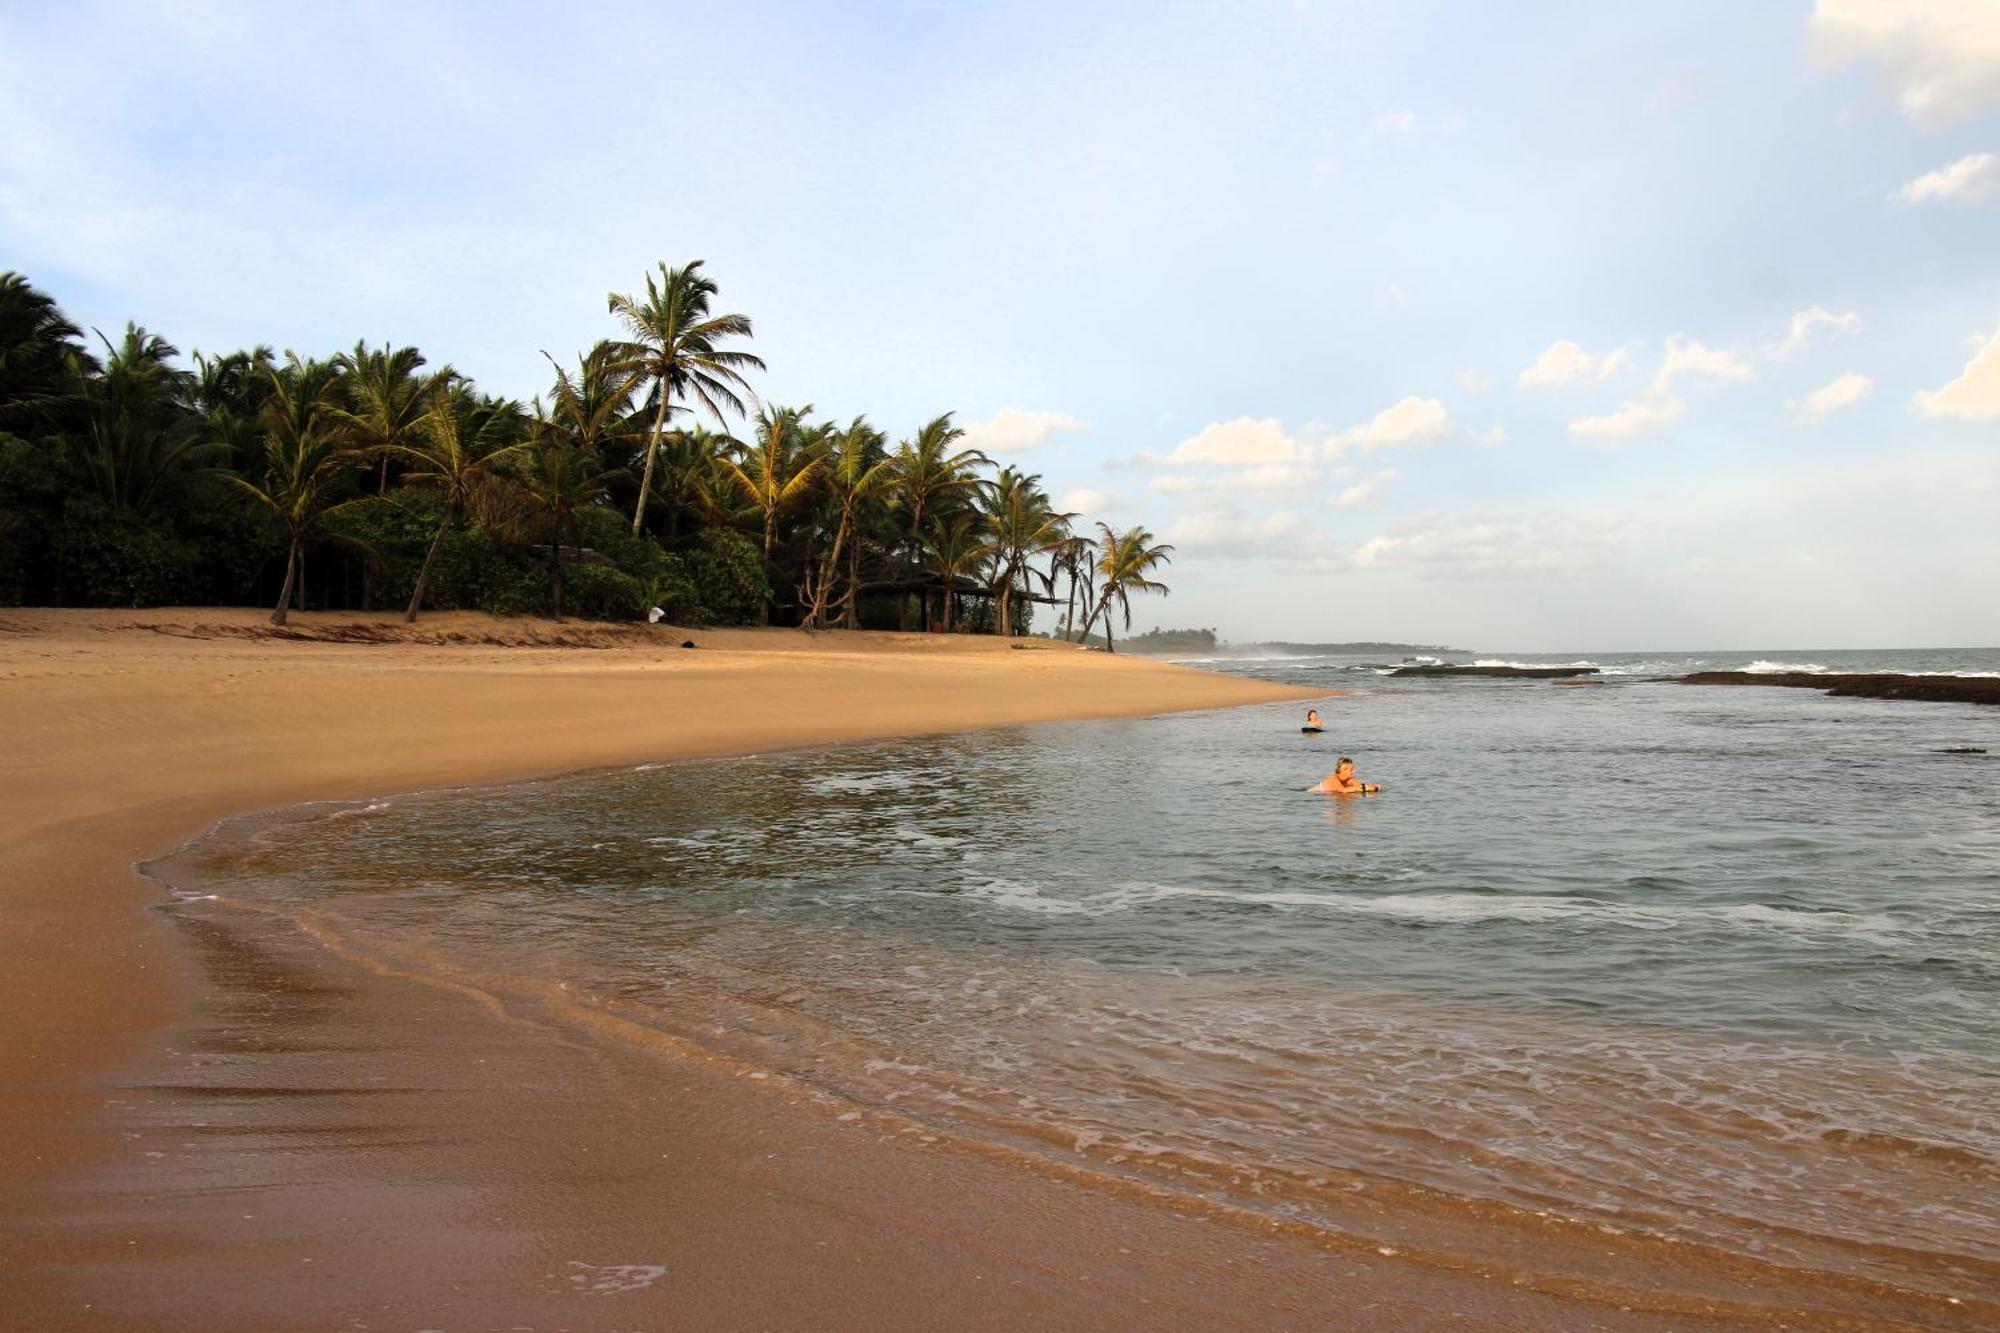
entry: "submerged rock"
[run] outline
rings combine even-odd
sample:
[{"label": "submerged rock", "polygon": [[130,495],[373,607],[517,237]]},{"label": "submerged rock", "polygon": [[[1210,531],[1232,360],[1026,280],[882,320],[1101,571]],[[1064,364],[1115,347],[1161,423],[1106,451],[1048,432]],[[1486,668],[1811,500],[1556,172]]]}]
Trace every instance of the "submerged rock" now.
[{"label": "submerged rock", "polygon": [[1818,689],[1832,696],[2000,704],[2000,678],[1936,675],[1888,674],[1757,673],[1734,671],[1697,672],[1680,678],[1678,683],[1700,685],[1753,685]]},{"label": "submerged rock", "polygon": [[1598,675],[1597,667],[1556,667],[1426,665],[1401,667],[1390,674],[1394,677],[1453,677],[1458,676],[1554,679]]}]

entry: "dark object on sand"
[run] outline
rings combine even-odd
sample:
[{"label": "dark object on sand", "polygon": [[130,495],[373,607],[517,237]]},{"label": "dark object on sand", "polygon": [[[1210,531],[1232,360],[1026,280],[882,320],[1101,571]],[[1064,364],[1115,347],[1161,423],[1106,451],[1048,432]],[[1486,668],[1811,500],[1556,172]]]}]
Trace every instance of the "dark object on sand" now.
[{"label": "dark object on sand", "polygon": [[1679,678],[1679,683],[1702,685],[1754,685],[1819,689],[1831,696],[1990,704],[2000,704],[2000,678],[1934,675],[1872,674],[1761,673],[1719,671],[1696,673]]},{"label": "dark object on sand", "polygon": [[682,642],[680,646],[684,649],[694,649],[698,646],[694,640],[687,640]]},{"label": "dark object on sand", "polygon": [[1961,747],[1948,747],[1937,750],[1935,753],[1961,755],[1983,755],[1989,753],[1986,749],[1978,747],[1963,746]]},{"label": "dark object on sand", "polygon": [[1392,672],[1392,677],[1490,677],[1552,679],[1598,675],[1598,669],[1593,667],[1440,666],[1404,666]]}]

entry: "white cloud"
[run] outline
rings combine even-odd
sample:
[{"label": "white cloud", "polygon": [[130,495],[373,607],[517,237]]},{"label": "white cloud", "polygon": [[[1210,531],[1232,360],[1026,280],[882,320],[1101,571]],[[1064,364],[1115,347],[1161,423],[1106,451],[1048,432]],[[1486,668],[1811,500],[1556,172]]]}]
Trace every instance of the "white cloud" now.
[{"label": "white cloud", "polygon": [[1873,379],[1860,373],[1846,373],[1808,394],[1801,405],[1801,412],[1808,418],[1819,418],[1859,402],[1873,389]]},{"label": "white cloud", "polygon": [[[1686,405],[1674,391],[1675,381],[1685,376],[1710,381],[1739,382],[1753,378],[1753,366],[1732,352],[1712,348],[1677,334],[1668,337],[1659,369],[1646,389],[1611,412],[1571,420],[1568,430],[1579,438],[1602,441],[1617,441],[1655,432],[1682,416]],[[1596,359],[1575,344],[1557,343],[1522,375],[1523,383],[1560,382],[1594,369],[1599,372],[1610,358]],[[1825,320],[1841,326],[1853,316],[1830,316],[1816,307],[1793,318],[1795,332],[1805,319],[1806,337]]]},{"label": "white cloud", "polygon": [[2000,420],[2000,330],[1985,339],[1959,377],[1935,392],[1919,392],[1915,397],[1916,405],[1925,415],[1973,420]]},{"label": "white cloud", "polygon": [[1497,447],[1506,443],[1510,437],[1506,427],[1497,425],[1475,436],[1472,441],[1475,446],[1484,447]]},{"label": "white cloud", "polygon": [[1986,0],[1818,0],[1808,25],[1808,47],[1817,61],[1838,65],[1858,59],[1876,62],[1906,117],[1921,127],[1932,128],[1958,121],[2000,102],[2000,8]]},{"label": "white cloud", "polygon": [[1077,488],[1064,492],[1057,504],[1057,511],[1075,513],[1087,519],[1120,507],[1118,498],[1104,491],[1087,488]]},{"label": "white cloud", "polygon": [[1252,518],[1229,512],[1200,512],[1184,516],[1166,532],[1167,539],[1182,553],[1195,553],[1218,558],[1258,558],[1301,559],[1324,555],[1325,541],[1297,512],[1278,511]]},{"label": "white cloud", "polygon": [[1460,373],[1457,378],[1460,386],[1469,393],[1479,393],[1491,388],[1494,382],[1492,376],[1475,370],[1468,369]]},{"label": "white cloud", "polygon": [[1571,514],[1470,514],[1460,516],[1425,514],[1398,525],[1354,549],[1351,565],[1364,570],[1407,570],[1425,578],[1448,580],[1503,579],[1588,572],[1600,566],[1615,549],[1619,522],[1616,516]]},{"label": "white cloud", "polygon": [[1002,408],[991,420],[967,426],[962,442],[965,447],[981,449],[989,453],[1010,454],[1026,451],[1047,443],[1053,435],[1086,430],[1084,423],[1068,413]]},{"label": "white cloud", "polygon": [[1750,365],[1730,352],[1709,348],[1696,341],[1673,334],[1667,340],[1665,358],[1652,386],[1655,391],[1664,393],[1670,389],[1674,380],[1683,374],[1704,379],[1741,382],[1752,378],[1754,373]]},{"label": "white cloud", "polygon": [[1771,355],[1782,358],[1796,354],[1818,339],[1823,331],[1828,339],[1858,333],[1862,326],[1861,315],[1853,311],[1837,315],[1816,305],[1795,313],[1791,318],[1787,334],[1783,340],[1771,349]]},{"label": "white cloud", "polygon": [[1205,425],[1197,434],[1181,442],[1168,457],[1170,462],[1236,466],[1303,461],[1307,452],[1288,435],[1276,419],[1253,419],[1245,417],[1232,421]]},{"label": "white cloud", "polygon": [[1568,427],[1572,434],[1582,438],[1603,441],[1615,441],[1655,432],[1679,417],[1684,410],[1681,400],[1672,394],[1656,388],[1635,399],[1625,403],[1611,413],[1573,420]]},{"label": "white cloud", "polygon": [[1147,484],[1149,490],[1164,494],[1190,494],[1201,490],[1205,483],[1193,477],[1177,474],[1170,474],[1155,478]]},{"label": "white cloud", "polygon": [[1316,485],[1320,479],[1318,471],[1314,467],[1279,463],[1257,465],[1228,475],[1224,479],[1225,484],[1234,490],[1271,493],[1294,492]]},{"label": "white cloud", "polygon": [[1591,353],[1573,341],[1559,340],[1546,349],[1534,362],[1520,373],[1518,380],[1520,387],[1554,386],[1581,380],[1604,381],[1630,366],[1629,354],[1622,347],[1602,356]]},{"label": "white cloud", "polygon": [[1366,479],[1349,486],[1330,498],[1327,503],[1330,508],[1345,510],[1370,508],[1374,505],[1387,485],[1397,479],[1398,473],[1393,469],[1386,469],[1373,474]]},{"label": "white cloud", "polygon": [[1377,414],[1368,422],[1356,425],[1331,437],[1326,444],[1330,457],[1351,446],[1367,450],[1383,447],[1418,445],[1438,439],[1450,433],[1451,425],[1447,410],[1439,400],[1411,395]]},{"label": "white cloud", "polygon": [[2000,194],[2000,157],[1990,152],[1979,152],[1964,156],[1942,167],[1922,175],[1904,185],[1889,197],[1906,205],[1914,205],[1936,201],[1982,202]]}]

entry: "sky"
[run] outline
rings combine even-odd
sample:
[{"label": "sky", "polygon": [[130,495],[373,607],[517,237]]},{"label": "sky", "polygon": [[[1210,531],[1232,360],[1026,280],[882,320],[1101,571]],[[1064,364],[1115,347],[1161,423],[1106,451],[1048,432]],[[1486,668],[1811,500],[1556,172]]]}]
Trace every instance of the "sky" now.
[{"label": "sky", "polygon": [[2000,0],[1677,0],[1673,3],[781,4],[37,4],[0,0],[0,259],[107,334],[135,320],[191,353],[264,343],[324,356],[361,340],[414,344],[493,391],[526,398],[547,388],[549,366],[614,333],[605,294],[640,289],[653,266],[702,258],[726,309],[754,320],[760,400],[869,419],[897,439],[946,410],[995,458],[1035,471],[1085,526],[1142,524],[1174,547],[1169,598],[1135,601],[1136,626],[1211,626],[1230,641],[1388,639],[1518,651],[1997,645],[2000,632]]}]

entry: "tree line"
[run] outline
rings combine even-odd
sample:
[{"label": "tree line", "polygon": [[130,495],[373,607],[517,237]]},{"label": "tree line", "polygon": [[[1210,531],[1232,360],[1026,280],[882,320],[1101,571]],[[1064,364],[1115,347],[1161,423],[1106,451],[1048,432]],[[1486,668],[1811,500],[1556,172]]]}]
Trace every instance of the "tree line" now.
[{"label": "tree line", "polygon": [[1056,633],[1081,640],[1098,627],[1111,648],[1115,614],[1130,628],[1132,595],[1167,591],[1157,576],[1172,552],[1144,528],[1079,530],[1079,515],[1057,511],[1039,478],[971,449],[948,411],[895,442],[863,416],[841,423],[757,399],[751,319],[715,310],[718,288],[699,260],[647,274],[643,293],[607,296],[618,330],[566,365],[550,359],[549,389],[526,403],[482,392],[470,377],[411,348],[365,344],[324,359],[260,347],[181,363],[177,347],[138,324],[89,343],[53,300],[17,273],[0,273],[0,605],[271,604],[277,625],[298,608],[463,609],[615,619],[658,615],[676,624],[744,623],[1026,634],[1037,606],[1061,612]]}]

